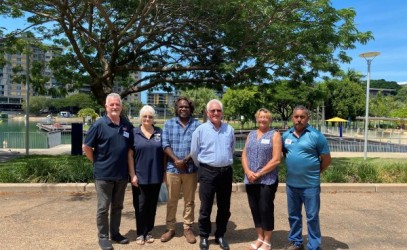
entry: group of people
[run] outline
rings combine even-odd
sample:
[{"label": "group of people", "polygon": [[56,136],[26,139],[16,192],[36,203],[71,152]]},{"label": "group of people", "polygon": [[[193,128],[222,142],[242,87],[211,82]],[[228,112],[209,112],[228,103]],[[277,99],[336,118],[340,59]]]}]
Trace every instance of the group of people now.
[{"label": "group of people", "polygon": [[[175,117],[167,121],[162,129],[156,126],[154,120],[156,113],[152,106],[146,105],[141,108],[139,117],[141,126],[135,127],[126,119],[121,117],[122,103],[120,96],[113,92],[106,97],[106,115],[94,123],[88,131],[83,147],[84,152],[93,165],[97,199],[97,210],[96,221],[98,232],[99,246],[103,249],[113,249],[111,240],[121,244],[128,244],[129,240],[120,233],[120,223],[125,191],[130,179],[136,220],[137,244],[153,243],[155,238],[150,234],[154,227],[157,204],[162,182],[166,183],[168,194],[166,218],[166,230],[160,238],[160,242],[169,242],[176,234],[176,213],[181,192],[184,200],[183,223],[183,234],[187,242],[193,244],[197,241],[192,228],[195,218],[195,193],[199,182],[199,198],[201,202],[198,221],[200,241],[199,246],[201,250],[209,249],[208,239],[211,234],[211,216],[213,204],[216,197],[217,211],[216,218],[215,243],[225,250],[230,248],[225,236],[229,219],[231,215],[230,211],[233,174],[232,168],[235,145],[234,128],[223,121],[223,104],[215,98],[206,104],[207,121],[202,124],[193,117],[194,105],[187,97],[180,97],[175,103]],[[278,167],[283,153],[286,158],[287,172],[287,200],[290,229],[288,238],[290,250],[303,249],[301,209],[304,204],[307,217],[308,235],[307,249],[320,249],[321,235],[319,226],[320,188],[320,175],[328,166],[331,160],[328,145],[324,136],[308,124],[309,112],[304,106],[299,106],[294,109],[292,120],[295,126],[282,135],[271,127],[272,116],[269,110],[262,108],[255,113],[258,129],[249,132],[242,154],[242,164],[245,174],[245,181],[248,201],[258,239],[249,245],[250,249],[262,250],[271,249],[271,238],[274,227],[274,200],[278,185]]]}]

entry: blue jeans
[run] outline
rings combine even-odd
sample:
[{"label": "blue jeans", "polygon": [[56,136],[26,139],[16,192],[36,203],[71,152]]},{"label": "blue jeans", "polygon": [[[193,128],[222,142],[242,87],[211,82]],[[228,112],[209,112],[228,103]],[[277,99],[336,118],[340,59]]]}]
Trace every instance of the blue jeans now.
[{"label": "blue jeans", "polygon": [[287,185],[286,188],[287,197],[288,217],[290,228],[288,239],[291,242],[296,245],[300,245],[303,244],[302,233],[302,203],[304,206],[307,218],[308,239],[307,246],[307,250],[319,250],[321,243],[321,236],[319,219],[320,201],[320,187],[306,188],[297,188],[291,187]]}]

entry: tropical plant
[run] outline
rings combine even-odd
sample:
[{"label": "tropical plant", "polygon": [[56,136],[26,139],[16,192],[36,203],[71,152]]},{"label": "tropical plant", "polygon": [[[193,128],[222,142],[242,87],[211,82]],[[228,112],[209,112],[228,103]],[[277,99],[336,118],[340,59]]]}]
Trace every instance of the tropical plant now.
[{"label": "tropical plant", "polygon": [[[289,79],[296,83],[311,83],[322,72],[334,73],[339,71],[339,62],[350,62],[351,58],[345,54],[347,50],[355,48],[356,43],[364,44],[373,38],[371,32],[362,32],[358,30],[354,21],[356,13],[352,8],[335,10],[330,1],[322,0],[292,0],[280,1],[258,0],[231,0],[227,1],[211,0],[202,1],[188,0],[135,0],[98,1],[94,0],[72,1],[48,0],[2,0],[0,14],[18,18],[26,18],[28,27],[7,33],[3,32],[2,42],[12,44],[26,32],[32,30],[40,41],[51,40],[57,47],[66,49],[61,56],[51,61],[53,73],[63,87],[79,85],[87,81],[100,106],[104,104],[106,95],[112,92],[117,78],[126,79],[120,84],[125,89],[120,93],[123,98],[129,94],[157,87],[165,88],[172,87],[186,88],[203,86],[216,90],[241,84],[251,84],[257,82],[272,82],[281,78]],[[141,79],[131,80],[128,75],[135,72],[143,72]]]}]

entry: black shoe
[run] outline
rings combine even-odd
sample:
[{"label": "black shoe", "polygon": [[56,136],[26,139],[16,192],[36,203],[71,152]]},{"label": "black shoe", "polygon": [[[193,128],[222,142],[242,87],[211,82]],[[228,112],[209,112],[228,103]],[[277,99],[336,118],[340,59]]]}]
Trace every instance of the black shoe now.
[{"label": "black shoe", "polygon": [[120,244],[128,244],[129,242],[129,240],[125,237],[123,236],[119,233],[111,237],[112,240]]},{"label": "black shoe", "polygon": [[113,248],[112,244],[108,238],[99,238],[99,245],[102,250],[113,250]]},{"label": "black shoe", "polygon": [[220,238],[215,238],[215,243],[219,244],[221,248],[225,250],[229,250],[230,248],[229,249],[229,244],[227,242],[224,237],[218,237]]},{"label": "black shoe", "polygon": [[208,238],[201,237],[200,239],[200,243],[199,245],[201,250],[207,250],[209,249],[209,245]]}]

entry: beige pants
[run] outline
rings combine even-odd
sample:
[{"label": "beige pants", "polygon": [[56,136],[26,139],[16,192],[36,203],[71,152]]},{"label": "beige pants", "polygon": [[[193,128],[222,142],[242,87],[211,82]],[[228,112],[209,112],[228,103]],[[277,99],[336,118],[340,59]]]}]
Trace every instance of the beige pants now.
[{"label": "beige pants", "polygon": [[190,228],[194,222],[195,194],[197,186],[197,173],[187,174],[177,174],[167,173],[166,177],[167,179],[168,196],[167,209],[166,222],[168,230],[175,230],[176,216],[178,201],[180,197],[180,192],[183,191],[184,203],[184,207],[183,216],[184,220],[183,225],[184,229]]}]

